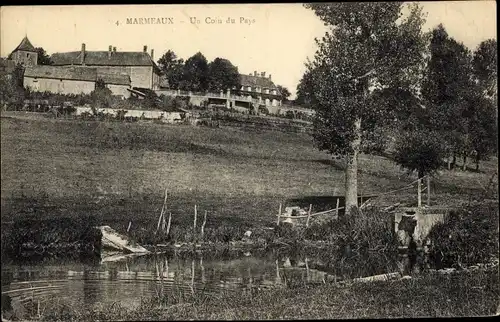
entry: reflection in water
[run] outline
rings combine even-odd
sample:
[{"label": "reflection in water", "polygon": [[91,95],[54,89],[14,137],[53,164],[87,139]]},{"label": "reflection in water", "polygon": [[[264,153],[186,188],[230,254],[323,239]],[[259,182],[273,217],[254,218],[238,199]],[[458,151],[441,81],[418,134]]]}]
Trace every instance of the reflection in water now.
[{"label": "reflection in water", "polygon": [[66,262],[54,260],[51,264],[37,263],[29,265],[20,265],[8,264],[2,266],[2,312],[15,311],[19,314],[25,314],[25,304],[30,302],[39,303],[41,311],[46,301],[65,303],[82,303],[89,307],[103,303],[117,302],[130,309],[139,306],[142,299],[157,297],[162,298],[166,295],[181,292],[188,292],[193,294],[197,292],[218,293],[225,291],[242,291],[256,289],[278,288],[297,283],[318,283],[335,282],[338,278],[334,273],[307,257],[287,257],[279,259],[271,257],[253,257],[249,256],[227,260],[204,259],[201,255],[196,258],[185,259],[163,255],[151,255],[139,257],[128,257],[120,255],[115,257],[113,261],[104,260],[99,264],[87,264],[75,262]]}]

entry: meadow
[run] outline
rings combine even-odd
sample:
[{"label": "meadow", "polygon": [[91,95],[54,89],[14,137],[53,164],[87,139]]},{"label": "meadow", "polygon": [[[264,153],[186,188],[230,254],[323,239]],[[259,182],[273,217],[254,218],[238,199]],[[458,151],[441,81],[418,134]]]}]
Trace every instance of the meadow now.
[{"label": "meadow", "polygon": [[[207,231],[231,228],[231,235],[272,225],[275,221],[280,202],[285,207],[301,201],[313,200],[313,212],[331,205],[314,204],[314,200],[342,195],[344,191],[344,176],[342,162],[316,149],[309,134],[266,131],[157,124],[150,122],[129,123],[55,119],[38,116],[24,116],[32,113],[4,112],[1,122],[1,209],[2,223],[8,223],[17,217],[34,215],[38,218],[70,217],[93,214],[101,224],[110,226],[123,232],[131,221],[130,234],[140,236],[141,242],[152,242],[146,236],[152,236],[163,201],[164,191],[168,189],[167,211],[172,213],[172,228],[192,225],[194,206],[197,205],[199,217],[207,210]],[[457,206],[471,198],[483,196],[489,183],[494,187],[498,184],[495,175],[497,158],[481,163],[481,171],[444,170],[432,179],[432,203],[442,206]],[[360,195],[376,194],[402,187],[415,179],[388,158],[383,156],[361,155],[359,173]],[[395,202],[406,204],[416,204],[416,190],[406,190],[377,200],[378,205],[389,205]]]}]

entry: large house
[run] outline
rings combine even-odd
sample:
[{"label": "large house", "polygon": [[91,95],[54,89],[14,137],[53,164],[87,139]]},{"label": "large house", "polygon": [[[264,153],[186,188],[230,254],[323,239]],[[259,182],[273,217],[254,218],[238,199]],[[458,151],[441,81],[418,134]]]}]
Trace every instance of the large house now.
[{"label": "large house", "polygon": [[271,75],[267,76],[265,72],[257,73],[257,71],[253,71],[255,72],[248,75],[244,74],[240,74],[240,82],[241,86],[239,90],[235,91],[240,95],[245,96],[250,96],[256,100],[257,98],[262,105],[271,106],[280,106],[282,102],[281,95],[276,85],[272,82]]},{"label": "large house", "polygon": [[24,72],[24,86],[29,88],[34,91],[43,92],[48,91],[48,92],[64,94],[89,94],[95,89],[96,83],[101,78],[114,95],[118,95],[126,98],[130,96],[130,85],[131,83],[129,75],[114,74],[110,74],[93,67],[66,67],[43,65],[27,66]]},{"label": "large house", "polygon": [[82,44],[80,51],[76,51],[59,53],[54,53],[51,57],[54,66],[92,67],[96,68],[99,72],[116,75],[129,75],[131,82],[131,87],[144,88],[155,90],[159,89],[160,79],[160,70],[153,59],[154,52],[152,49],[150,54],[147,53],[147,46],[144,47],[142,52],[121,52],[116,50],[116,47],[109,46],[108,51],[87,51],[85,44]]}]

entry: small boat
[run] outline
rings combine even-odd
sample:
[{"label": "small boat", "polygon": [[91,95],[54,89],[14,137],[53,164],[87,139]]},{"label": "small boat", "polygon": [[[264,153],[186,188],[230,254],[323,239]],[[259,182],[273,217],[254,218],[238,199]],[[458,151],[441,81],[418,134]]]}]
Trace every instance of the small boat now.
[{"label": "small boat", "polygon": [[150,253],[148,250],[141,246],[130,241],[127,236],[122,235],[117,232],[109,226],[101,226],[97,227],[102,233],[102,248],[106,250],[111,250],[118,251],[126,253]]}]

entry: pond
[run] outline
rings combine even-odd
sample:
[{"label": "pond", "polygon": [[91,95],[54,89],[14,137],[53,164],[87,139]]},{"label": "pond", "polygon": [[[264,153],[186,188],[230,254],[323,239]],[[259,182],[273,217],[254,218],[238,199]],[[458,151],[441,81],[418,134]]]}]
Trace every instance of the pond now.
[{"label": "pond", "polygon": [[242,253],[212,257],[202,253],[190,254],[163,253],[138,256],[115,253],[102,254],[100,259],[84,262],[76,260],[58,259],[2,263],[2,317],[15,316],[19,318],[26,317],[33,313],[33,308],[39,312],[43,312],[45,308],[54,304],[83,304],[87,307],[116,303],[131,309],[139,306],[142,301],[169,294],[177,296],[184,292],[210,294],[226,292],[244,292],[302,285],[319,284],[335,282],[347,278],[366,276],[388,272],[368,269],[368,262],[360,263],[361,270],[347,272],[320,260],[297,254],[291,255],[276,252],[268,253]]},{"label": "pond", "polygon": [[146,299],[170,292],[200,292],[209,293],[232,292],[285,287],[291,283],[324,283],[336,280],[337,276],[319,264],[305,258],[300,259],[272,254],[253,256],[248,252],[236,257],[219,259],[204,258],[201,254],[185,257],[172,254],[160,254],[140,256],[126,256],[118,254],[105,257],[92,263],[86,263],[75,260],[52,259],[47,261],[16,263],[2,263],[2,315],[21,317],[27,313],[29,307],[35,306],[42,312],[46,304],[56,302],[63,304],[80,303],[90,306],[116,302],[126,307],[133,308],[140,305],[142,299]]}]

